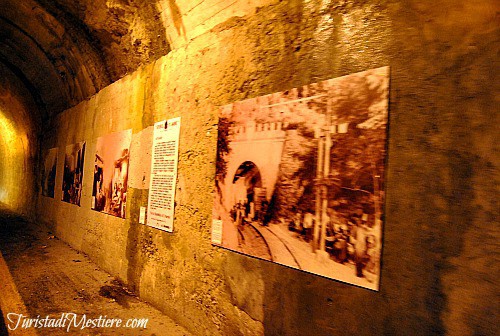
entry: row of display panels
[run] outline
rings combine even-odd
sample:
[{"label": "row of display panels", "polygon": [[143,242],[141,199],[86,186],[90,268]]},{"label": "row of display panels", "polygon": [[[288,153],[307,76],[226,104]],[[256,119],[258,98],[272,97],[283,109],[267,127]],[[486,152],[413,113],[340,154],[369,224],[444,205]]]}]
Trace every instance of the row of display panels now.
[{"label": "row of display panels", "polygon": [[[132,129],[105,135],[97,139],[94,162],[91,209],[125,219],[126,212],[128,181],[130,158],[130,147],[132,139]],[[177,169],[178,143],[180,131],[180,117],[155,123],[153,137],[150,188],[150,195],[148,205],[148,225],[172,232],[173,228],[173,209]],[[64,168],[62,180],[62,201],[80,206],[83,186],[84,165],[86,142],[82,141],[65,147]],[[58,148],[52,148],[47,151],[42,172],[42,195],[54,198],[55,194]]]},{"label": "row of display panels", "polygon": [[[248,255],[374,290],[379,288],[382,237],[388,107],[389,67],[383,67],[238,102],[221,107],[219,116],[212,235],[212,244]],[[112,134],[98,139],[96,148],[92,197],[92,209],[124,218],[125,212],[131,130]],[[153,143],[152,173],[147,217],[158,215],[169,219],[170,233],[173,223],[173,195],[175,187],[177,163],[177,151],[174,162],[161,156],[173,148],[171,144],[159,147]],[[66,147],[62,200],[75,204],[80,202],[85,146],[84,142]],[[43,194],[54,197],[57,149],[51,149],[45,162]],[[164,211],[151,211],[151,204]],[[155,129],[164,129],[161,122],[155,125]],[[155,158],[155,148],[160,150]]]},{"label": "row of display panels", "polygon": [[[93,187],[92,192],[92,209],[125,219],[125,214],[130,146],[132,135],[132,130],[126,130],[121,132],[113,133],[97,139],[95,157]],[[80,206],[83,184],[84,166],[86,142],[82,141],[65,147],[64,168],[62,182],[62,201]],[[52,148],[46,153],[42,174],[42,195],[54,198],[55,196],[57,161],[58,157],[58,148]]]}]

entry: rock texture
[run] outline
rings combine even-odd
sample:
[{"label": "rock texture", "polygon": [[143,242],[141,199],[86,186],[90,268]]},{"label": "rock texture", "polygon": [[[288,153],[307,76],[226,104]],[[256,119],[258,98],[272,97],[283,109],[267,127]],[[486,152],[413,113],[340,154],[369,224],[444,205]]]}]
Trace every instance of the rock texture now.
[{"label": "rock texture", "polygon": [[29,0],[23,1],[0,0],[0,60],[13,70],[19,72],[31,86],[37,98],[38,105],[45,113],[46,118],[77,104],[93,95],[106,86],[127,74],[167,53],[170,49],[156,4],[149,1],[64,1]]}]

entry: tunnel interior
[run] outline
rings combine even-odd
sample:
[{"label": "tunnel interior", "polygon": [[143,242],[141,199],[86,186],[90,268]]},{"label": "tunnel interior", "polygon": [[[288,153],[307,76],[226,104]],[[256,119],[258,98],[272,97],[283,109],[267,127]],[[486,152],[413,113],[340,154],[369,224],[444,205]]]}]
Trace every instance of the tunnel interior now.
[{"label": "tunnel interior", "polygon": [[[195,335],[497,335],[498,303],[488,299],[497,294],[497,275],[492,270],[498,248],[498,191],[498,60],[498,0],[381,1],[283,0],[230,1],[210,0],[0,0],[0,208],[19,217],[16,238],[27,240],[10,251],[0,251],[10,260],[26,261],[23,252],[35,251],[37,258],[27,268],[45,260],[45,248],[58,239],[74,249],[69,262],[80,263],[80,254],[114,279],[113,286],[144,300]],[[214,191],[216,183],[217,132],[229,131],[217,126],[224,106],[256,98],[271,102],[274,93],[287,92],[323,81],[382,67],[389,67],[388,124],[385,167],[382,265],[378,292],[220,248],[213,240]],[[155,122],[181,117],[176,188],[172,199],[174,228],[172,234],[143,224],[150,191],[153,134]],[[108,199],[120,192],[127,202],[116,217],[95,210],[96,176],[103,173],[96,155],[100,139],[121,132],[131,133],[130,145],[120,158],[111,158],[113,177],[125,185],[106,186]],[[236,192],[232,202],[255,202],[266,195],[263,171],[247,160],[229,177]],[[288,166],[304,160],[306,143],[287,142]],[[31,290],[39,295],[48,274],[39,274],[23,286],[28,301]],[[294,115],[293,126],[281,132],[315,138]],[[293,176],[279,175],[277,185],[289,191],[296,187]],[[345,103],[345,115],[353,111],[369,107]],[[244,102],[241,108],[249,113],[261,113]],[[52,313],[67,308],[50,301]],[[270,116],[255,117],[256,124],[266,124]],[[65,187],[77,179],[78,193]],[[263,229],[269,239],[279,242],[280,237]],[[83,153],[67,155],[79,143]],[[23,232],[23,225],[37,223],[31,231]],[[6,228],[12,220],[10,215],[0,221]],[[78,293],[76,302],[85,302],[86,294]],[[6,315],[0,290],[0,314]],[[9,239],[10,226],[0,241]],[[231,148],[226,144],[225,155],[231,156]],[[35,230],[45,234],[35,240]],[[361,94],[353,89],[350,99]],[[79,274],[71,280],[79,284]]]},{"label": "tunnel interior", "polygon": [[30,216],[34,214],[35,199],[40,187],[35,179],[43,163],[38,161],[44,152],[41,140],[53,137],[51,123],[57,114],[91,97],[111,83],[168,53],[170,49],[160,15],[158,4],[147,1],[138,1],[131,3],[127,1],[89,1],[85,2],[29,0],[21,2],[2,0],[0,4],[0,59],[2,80],[1,111],[1,175],[0,200],[9,207]]}]

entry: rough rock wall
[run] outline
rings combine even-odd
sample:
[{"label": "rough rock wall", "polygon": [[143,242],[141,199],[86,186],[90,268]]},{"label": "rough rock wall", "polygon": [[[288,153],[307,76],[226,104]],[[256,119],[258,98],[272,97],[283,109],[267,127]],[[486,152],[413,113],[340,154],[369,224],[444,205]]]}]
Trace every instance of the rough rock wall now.
[{"label": "rough rock wall", "polygon": [[85,0],[81,1],[65,0],[38,0],[42,7],[55,16],[68,28],[79,29],[83,27],[90,40],[101,53],[107,71],[112,82],[135,70],[141,65],[146,64],[168,53],[170,48],[166,39],[163,23],[160,19],[159,8],[156,1],[146,0],[129,1],[125,0],[110,1],[102,0]]},{"label": "rough rock wall", "polygon": [[[494,196],[498,190],[495,99],[498,83],[494,66],[498,51],[497,6],[494,1],[330,1],[270,1],[240,17],[221,18],[222,22],[184,39],[178,27],[171,53],[100,91],[95,97],[65,112],[53,121],[53,134],[46,134],[45,147],[63,146],[81,140],[88,140],[87,157],[92,157],[97,137],[115,131],[133,128],[137,156],[131,158],[132,180],[126,221],[90,211],[92,160],[86,160],[82,207],[40,197],[39,213],[56,227],[57,234],[133,287],[142,296],[198,335],[465,335],[496,335],[496,300],[490,300],[496,279],[493,269],[498,231],[493,224],[498,217],[498,206]],[[248,98],[384,65],[391,65],[390,111],[385,230],[380,293],[373,292],[211,247],[210,228],[218,106]],[[182,119],[174,235],[138,225],[139,207],[147,204],[147,169],[136,168],[149,162],[148,151],[137,151],[148,140],[153,122],[180,115]],[[56,200],[60,191],[61,175],[56,186]]]},{"label": "rough rock wall", "polygon": [[25,81],[32,92],[40,109],[50,116],[78,103],[94,94],[110,83],[109,76],[100,56],[85,35],[85,32],[72,25],[66,25],[57,18],[49,13],[34,0],[17,1],[3,0],[0,3],[0,60]]}]

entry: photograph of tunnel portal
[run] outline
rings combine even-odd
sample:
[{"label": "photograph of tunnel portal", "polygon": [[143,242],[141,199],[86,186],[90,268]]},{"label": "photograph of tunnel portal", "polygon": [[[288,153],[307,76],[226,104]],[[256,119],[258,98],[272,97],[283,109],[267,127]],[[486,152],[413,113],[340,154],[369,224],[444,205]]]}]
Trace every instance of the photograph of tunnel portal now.
[{"label": "photograph of tunnel portal", "polygon": [[216,189],[214,205],[214,223],[222,220],[222,242],[218,245],[232,250],[373,290],[378,290],[379,285],[384,193],[384,172],[388,110],[389,67],[383,67],[235,103],[221,107],[216,168]]},{"label": "photograph of tunnel portal", "polygon": [[92,209],[98,211],[118,217],[125,218],[126,211],[127,191],[129,160],[129,153],[132,136],[132,130],[128,130],[120,132],[114,133],[97,139],[94,167],[94,173],[92,197]]}]

